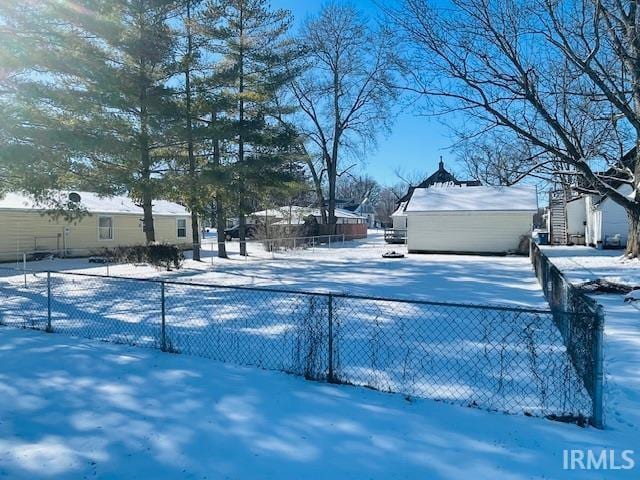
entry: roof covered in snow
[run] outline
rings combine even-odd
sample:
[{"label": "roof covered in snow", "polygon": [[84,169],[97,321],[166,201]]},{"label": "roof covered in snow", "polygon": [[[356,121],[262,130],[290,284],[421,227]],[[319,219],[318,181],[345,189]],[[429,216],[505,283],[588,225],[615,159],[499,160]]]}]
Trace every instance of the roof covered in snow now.
[{"label": "roof covered in snow", "polygon": [[[291,223],[304,223],[304,218],[311,215],[318,218],[322,217],[319,208],[295,206],[285,206],[283,207],[259,211],[251,213],[250,216],[256,218],[256,219],[268,217],[284,220],[282,223],[289,223],[289,219],[291,216]],[[335,214],[336,218],[351,218],[364,219],[366,217],[344,209],[335,208]]]},{"label": "roof covered in snow", "polygon": [[470,211],[538,211],[536,188],[527,186],[498,187],[484,186],[478,186],[471,188],[456,187],[428,188],[420,188],[415,190],[405,209],[406,212]]},{"label": "roof covered in snow", "polygon": [[[52,200],[39,202],[29,195],[22,193],[10,192],[0,199],[0,210],[21,210],[26,211],[31,210],[44,211],[53,209],[69,203],[71,193],[77,193],[80,197],[79,207],[91,213],[113,213],[142,215],[143,209],[133,200],[126,196],[101,196],[94,192],[71,191],[58,191],[51,195]],[[176,203],[163,200],[153,200],[153,214],[158,215],[184,216],[189,214],[185,207]]]},{"label": "roof covered in snow", "polygon": [[399,217],[406,216],[405,209],[408,202],[404,201],[406,202],[400,202],[399,206],[398,207],[391,215],[391,217]]}]

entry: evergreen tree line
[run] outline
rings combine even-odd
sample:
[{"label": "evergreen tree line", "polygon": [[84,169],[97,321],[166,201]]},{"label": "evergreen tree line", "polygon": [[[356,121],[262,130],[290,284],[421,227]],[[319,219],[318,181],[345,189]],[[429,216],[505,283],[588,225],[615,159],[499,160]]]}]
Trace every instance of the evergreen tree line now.
[{"label": "evergreen tree line", "polygon": [[[304,182],[300,134],[290,120],[293,109],[283,91],[299,73],[301,49],[290,33],[292,18],[288,11],[271,9],[266,0],[102,0],[19,2],[1,0],[0,13],[0,190],[23,189],[39,195],[58,188],[85,189],[105,194],[127,193],[143,207],[143,228],[147,242],[155,241],[153,201],[164,197],[181,202],[192,212],[194,259],[200,259],[200,219],[213,209],[217,223],[220,256],[225,256],[223,233],[226,215],[238,216],[243,237],[246,215],[260,199],[293,197]],[[241,243],[242,254],[246,254],[246,243]]]}]

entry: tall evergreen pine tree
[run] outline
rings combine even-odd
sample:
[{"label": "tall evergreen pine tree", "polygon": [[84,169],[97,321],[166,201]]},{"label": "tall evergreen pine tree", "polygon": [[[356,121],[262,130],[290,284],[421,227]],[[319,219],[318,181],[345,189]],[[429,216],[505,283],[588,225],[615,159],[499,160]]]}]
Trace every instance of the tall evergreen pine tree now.
[{"label": "tall evergreen pine tree", "polygon": [[14,76],[12,91],[3,98],[11,113],[12,126],[2,122],[3,135],[11,138],[14,145],[31,145],[33,150],[54,152],[49,163],[65,160],[70,171],[93,189],[103,193],[129,192],[144,208],[143,227],[148,243],[155,240],[152,209],[154,199],[161,195],[161,178],[164,168],[161,150],[166,147],[164,134],[176,117],[172,91],[167,86],[168,80],[175,74],[172,59],[175,40],[169,24],[177,8],[177,0],[86,0],[71,3],[46,0],[36,6],[17,7],[3,2],[0,17],[20,39],[19,44],[2,44],[0,57],[7,55],[7,49],[15,50],[20,75]]},{"label": "tall evergreen pine tree", "polygon": [[240,224],[240,250],[242,255],[246,255],[246,214],[252,206],[248,199],[254,196],[261,190],[286,179],[281,166],[286,160],[292,140],[291,134],[269,119],[277,113],[276,99],[279,91],[286,85],[290,78],[289,64],[295,52],[292,43],[286,36],[291,24],[290,12],[282,10],[271,11],[266,0],[214,0],[209,2],[203,20],[204,30],[212,42],[212,56],[218,67],[217,77],[224,80],[222,93],[231,99],[233,108],[223,113],[233,120],[234,143],[232,152],[225,152],[235,157],[234,167],[235,181],[232,186],[237,194],[237,206]]}]

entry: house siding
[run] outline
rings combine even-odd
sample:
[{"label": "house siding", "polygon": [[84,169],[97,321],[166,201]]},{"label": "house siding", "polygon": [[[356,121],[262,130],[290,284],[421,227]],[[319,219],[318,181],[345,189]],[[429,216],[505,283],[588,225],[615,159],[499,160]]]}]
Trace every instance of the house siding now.
[{"label": "house siding", "polygon": [[586,212],[585,197],[580,197],[567,203],[567,231],[568,235],[584,235],[585,233]]},{"label": "house siding", "polygon": [[393,229],[401,230],[405,230],[407,227],[407,216],[403,215],[397,215],[392,217],[393,223]]},{"label": "house siding", "polygon": [[517,249],[522,236],[530,234],[532,226],[534,212],[407,212],[408,248],[409,252],[453,252],[502,253]]},{"label": "house siding", "polygon": [[[118,246],[127,246],[145,243],[145,236],[142,230],[140,214],[109,213],[93,213],[73,221],[66,221],[63,217],[55,218],[38,211],[0,210],[0,221],[2,225],[0,232],[0,260],[5,261],[20,258],[23,252],[29,254],[35,251],[43,251],[62,252],[64,248],[68,256],[86,256],[100,249]],[[180,216],[153,215],[157,241],[188,246],[191,241],[191,220],[189,215]],[[113,233],[113,240],[100,240],[98,233],[98,219],[102,216],[112,217]],[[185,238],[177,238],[177,218],[186,218],[187,234]]]},{"label": "house siding", "polygon": [[[596,246],[600,242],[605,242],[606,238],[620,233],[621,242],[621,246],[626,246],[628,237],[629,221],[628,215],[625,209],[610,198],[606,198],[600,203],[596,203],[597,196],[590,195],[586,197],[585,207],[587,222],[585,233],[588,245]],[[618,191],[624,195],[628,195],[631,191],[631,187],[626,185],[619,188]]]}]

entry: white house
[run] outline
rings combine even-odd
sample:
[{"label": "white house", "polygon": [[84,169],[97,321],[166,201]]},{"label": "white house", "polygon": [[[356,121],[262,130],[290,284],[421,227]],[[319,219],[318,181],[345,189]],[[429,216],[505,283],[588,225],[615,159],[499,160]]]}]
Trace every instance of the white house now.
[{"label": "white house", "polygon": [[[571,185],[573,190],[563,189],[551,190],[549,197],[549,208],[547,218],[551,244],[559,245],[574,244],[584,244],[595,247],[626,247],[629,225],[629,218],[625,209],[614,201],[609,195],[582,193],[593,189],[591,185],[580,176],[576,176],[575,184]],[[636,153],[635,147],[625,154],[618,165],[609,167],[606,171],[597,173],[608,179],[608,183],[623,195],[632,195],[632,187],[622,179],[618,179],[619,169],[623,167],[631,171],[635,171]]]},{"label": "white house", "polygon": [[437,188],[416,188],[404,210],[407,217],[407,244],[409,253],[436,252],[474,253],[503,253],[517,250],[523,237],[529,235],[532,229],[533,215],[537,212],[538,206],[536,189],[528,186],[502,187],[477,186],[473,188],[465,188],[458,186]]},{"label": "white house", "polygon": [[[587,245],[596,246],[624,247],[627,243],[629,224],[629,218],[625,209],[608,196],[584,195],[585,217],[585,221],[584,233]],[[630,195],[633,188],[629,185],[622,185],[617,190],[624,195]],[[567,212],[568,220],[575,216]]]},{"label": "white house", "polygon": [[587,200],[585,196],[580,196],[568,201],[566,205],[566,210],[567,240],[571,243],[579,245],[585,244],[585,227],[587,223],[586,202]]},{"label": "white house", "polygon": [[366,218],[367,222],[368,228],[376,228],[376,219],[375,210],[367,196],[358,206],[353,212],[355,214]]},{"label": "white house", "polygon": [[[629,218],[625,209],[606,195],[582,194],[565,202],[567,204],[561,212],[566,218],[566,240],[568,244],[586,245],[597,247],[625,247],[627,242],[629,225]],[[632,191],[631,185],[622,185],[617,190],[624,195],[630,195]],[[550,214],[547,221],[551,221]]]},{"label": "white house", "polygon": [[391,217],[393,224],[392,226],[394,230],[406,230],[407,226],[407,215],[405,211],[404,211],[408,202],[405,201],[400,203],[398,207],[391,215]]}]

